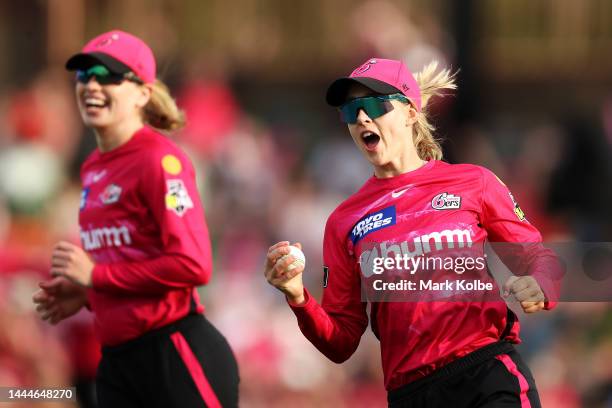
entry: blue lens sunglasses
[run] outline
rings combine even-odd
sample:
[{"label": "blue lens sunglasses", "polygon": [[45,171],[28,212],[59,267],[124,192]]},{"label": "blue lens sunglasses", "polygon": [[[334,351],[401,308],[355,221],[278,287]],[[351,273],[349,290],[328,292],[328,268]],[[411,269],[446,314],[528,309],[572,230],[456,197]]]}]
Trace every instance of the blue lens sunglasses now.
[{"label": "blue lens sunglasses", "polygon": [[393,110],[393,106],[390,101],[393,100],[398,100],[405,103],[410,103],[410,100],[400,93],[394,93],[396,94],[369,96],[356,98],[349,101],[339,107],[341,121],[348,124],[354,124],[357,122],[357,118],[360,108],[364,110],[370,118],[375,119]]},{"label": "blue lens sunglasses", "polygon": [[142,85],[144,82],[131,71],[126,73],[120,74],[111,72],[105,65],[95,65],[86,70],[76,70],[76,77],[77,81],[86,84],[89,82],[92,77],[95,77],[96,81],[101,85],[119,84],[125,80],[133,82]]}]

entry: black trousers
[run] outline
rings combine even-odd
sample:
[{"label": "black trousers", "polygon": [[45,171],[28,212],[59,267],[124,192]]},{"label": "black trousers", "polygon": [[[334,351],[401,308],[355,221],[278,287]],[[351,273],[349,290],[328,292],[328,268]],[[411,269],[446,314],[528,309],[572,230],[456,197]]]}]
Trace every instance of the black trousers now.
[{"label": "black trousers", "polygon": [[502,341],[475,351],[439,369],[428,376],[389,392],[388,397],[389,408],[449,407],[458,408],[541,408],[535,382],[529,369],[513,346],[509,343]]},{"label": "black trousers", "polygon": [[117,346],[103,348],[96,381],[96,392],[100,408],[121,408],[125,407],[148,408],[236,407],[238,403],[238,386],[239,380],[237,363],[225,338],[200,314],[188,316],[167,326],[152,331],[138,338]]}]

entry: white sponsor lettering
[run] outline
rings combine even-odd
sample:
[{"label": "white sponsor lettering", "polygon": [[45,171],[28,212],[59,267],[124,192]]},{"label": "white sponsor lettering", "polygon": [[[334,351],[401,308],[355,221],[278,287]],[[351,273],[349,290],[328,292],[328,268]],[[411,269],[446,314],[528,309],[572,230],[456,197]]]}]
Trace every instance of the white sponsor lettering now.
[{"label": "white sponsor lettering", "polygon": [[379,228],[388,225],[394,218],[390,217],[383,219],[383,213],[379,211],[379,213],[372,215],[361,221],[354,227],[352,232],[354,237],[361,237],[371,230]]},{"label": "white sponsor lettering", "polygon": [[394,258],[398,256],[404,258],[413,258],[437,250],[469,247],[473,244],[470,231],[463,229],[457,229],[451,230],[447,229],[439,232],[433,232],[415,237],[412,242],[405,241],[398,243],[393,243],[383,242],[375,246],[370,250],[366,250],[361,253],[360,258],[361,270],[365,277],[369,277],[373,275],[375,270],[379,270],[379,263],[378,258]]},{"label": "white sponsor lettering", "polygon": [[132,241],[129,230],[125,225],[120,227],[107,227],[90,229],[85,231],[81,230],[80,235],[83,247],[87,251],[95,250],[108,247],[120,247],[124,245],[130,245]]}]

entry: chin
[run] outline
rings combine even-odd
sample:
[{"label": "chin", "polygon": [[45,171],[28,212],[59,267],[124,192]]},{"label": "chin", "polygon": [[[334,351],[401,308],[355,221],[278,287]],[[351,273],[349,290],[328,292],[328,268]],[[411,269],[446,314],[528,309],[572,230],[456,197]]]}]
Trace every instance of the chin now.
[{"label": "chin", "polygon": [[388,163],[388,160],[385,160],[383,156],[380,152],[370,152],[366,151],[365,154],[367,160],[374,166],[383,166]]},{"label": "chin", "polygon": [[88,116],[89,115],[84,115],[82,119],[85,126],[89,127],[98,128],[104,127],[108,125],[108,121],[104,118]]}]

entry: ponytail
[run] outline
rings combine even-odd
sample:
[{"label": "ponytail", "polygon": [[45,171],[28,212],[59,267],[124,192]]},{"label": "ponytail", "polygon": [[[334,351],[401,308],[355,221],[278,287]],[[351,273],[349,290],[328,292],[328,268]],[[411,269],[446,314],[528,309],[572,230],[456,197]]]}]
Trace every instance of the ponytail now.
[{"label": "ponytail", "polygon": [[152,86],[151,98],[143,110],[144,121],[151,126],[160,130],[173,131],[182,128],[185,124],[185,117],[184,112],[180,110],[172,96],[170,95],[168,87],[161,81],[156,79]]},{"label": "ponytail", "polygon": [[438,62],[433,60],[414,76],[419,85],[421,93],[421,111],[417,113],[417,120],[413,126],[413,141],[417,151],[418,156],[423,160],[438,160],[442,158],[442,149],[439,141],[433,135],[435,128],[428,120],[428,108],[427,104],[432,96],[443,96],[447,94],[441,90],[448,89],[457,89],[455,82],[456,72],[452,73],[448,68],[436,73]]}]

